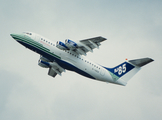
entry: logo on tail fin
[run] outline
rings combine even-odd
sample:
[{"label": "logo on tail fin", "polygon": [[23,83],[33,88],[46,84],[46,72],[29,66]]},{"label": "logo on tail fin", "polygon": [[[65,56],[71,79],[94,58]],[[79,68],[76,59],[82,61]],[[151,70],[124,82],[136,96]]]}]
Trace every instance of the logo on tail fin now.
[{"label": "logo on tail fin", "polygon": [[118,73],[118,75],[122,75],[121,74],[126,72],[127,68],[126,69],[126,64],[122,64],[124,65],[117,67],[119,68],[114,69],[114,73]]},{"label": "logo on tail fin", "polygon": [[135,67],[127,62],[125,62],[113,68],[107,69],[114,74],[119,77],[121,77],[128,72],[134,68]]},{"label": "logo on tail fin", "polygon": [[134,66],[127,62],[125,62],[113,68],[106,68],[110,73],[110,74],[112,77],[114,81],[118,80],[118,79],[134,68]]}]

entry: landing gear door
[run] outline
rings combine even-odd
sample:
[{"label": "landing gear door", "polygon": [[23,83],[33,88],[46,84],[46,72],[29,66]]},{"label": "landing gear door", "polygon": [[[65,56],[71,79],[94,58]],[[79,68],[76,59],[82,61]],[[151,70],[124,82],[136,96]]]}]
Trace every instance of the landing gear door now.
[{"label": "landing gear door", "polygon": [[37,35],[35,35],[35,41],[40,42],[41,37]]},{"label": "landing gear door", "polygon": [[104,69],[101,69],[100,74],[102,76],[106,75],[105,74],[105,73]]}]

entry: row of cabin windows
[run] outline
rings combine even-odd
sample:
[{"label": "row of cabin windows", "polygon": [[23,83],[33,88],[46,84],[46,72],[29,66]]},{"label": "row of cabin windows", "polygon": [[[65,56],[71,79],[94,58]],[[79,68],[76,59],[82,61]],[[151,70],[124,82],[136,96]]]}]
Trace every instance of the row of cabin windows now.
[{"label": "row of cabin windows", "polygon": [[42,38],[41,37],[41,41],[43,41],[54,46],[56,45],[52,43],[51,43],[46,40]]},{"label": "row of cabin windows", "polygon": [[[84,59],[82,59],[76,55],[73,54],[68,51],[65,50],[65,52],[66,52],[82,60]],[[86,62],[95,67],[99,69],[101,68],[96,65],[92,64],[89,62],[85,60],[85,62]]]},{"label": "row of cabin windows", "polygon": [[86,62],[95,67],[100,69],[101,68],[96,65],[92,64],[89,62],[85,60],[85,62]]}]

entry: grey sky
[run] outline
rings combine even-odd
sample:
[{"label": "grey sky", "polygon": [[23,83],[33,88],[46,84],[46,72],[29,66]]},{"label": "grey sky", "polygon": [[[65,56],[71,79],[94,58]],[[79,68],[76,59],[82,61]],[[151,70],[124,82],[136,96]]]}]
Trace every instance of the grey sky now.
[{"label": "grey sky", "polygon": [[[162,57],[162,6],[162,1],[158,0],[116,0],[112,1],[108,0],[55,0],[51,1],[35,0],[36,1],[28,0],[1,0],[0,3],[0,33],[1,37],[0,52],[1,59],[0,68],[0,120],[54,120],[105,120],[109,119],[118,120],[128,120],[132,119],[145,120],[150,120],[154,119],[158,120],[162,119],[161,111],[162,111],[162,79],[161,75],[162,67],[161,61]],[[95,81],[84,77],[72,72],[63,73],[62,77],[58,76],[55,79],[47,75],[48,70],[42,68],[37,65],[39,55],[34,53],[22,46],[10,37],[9,33],[19,33],[25,31],[31,31],[42,35],[54,41],[58,40],[63,41],[68,38],[72,40],[76,40],[99,36],[103,36],[109,40],[103,42],[99,50],[94,50],[94,53],[88,53],[87,57],[104,66],[108,67],[112,67],[119,64],[125,60],[125,58],[131,59],[147,57],[152,57],[155,61],[142,68],[140,72],[135,75],[129,82],[126,87]]]}]

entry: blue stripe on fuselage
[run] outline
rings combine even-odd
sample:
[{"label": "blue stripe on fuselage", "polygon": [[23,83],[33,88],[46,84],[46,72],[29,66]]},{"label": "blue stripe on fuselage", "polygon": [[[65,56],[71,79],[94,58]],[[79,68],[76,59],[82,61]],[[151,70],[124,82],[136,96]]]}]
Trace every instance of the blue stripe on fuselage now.
[{"label": "blue stripe on fuselage", "polygon": [[83,71],[72,65],[71,64],[57,58],[39,49],[31,45],[21,41],[16,40],[19,42],[19,43],[33,51],[38,53],[52,61],[54,61],[58,63],[59,65],[65,69],[72,71],[78,72],[77,73],[89,78],[94,79],[96,79],[94,77]]}]

